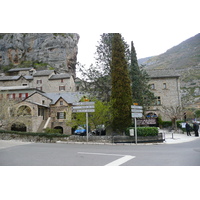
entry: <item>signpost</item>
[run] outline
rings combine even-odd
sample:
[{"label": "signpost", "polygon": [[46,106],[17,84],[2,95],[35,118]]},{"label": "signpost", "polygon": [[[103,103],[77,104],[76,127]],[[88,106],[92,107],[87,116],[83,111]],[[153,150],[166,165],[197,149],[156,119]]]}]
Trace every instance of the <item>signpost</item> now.
[{"label": "signpost", "polygon": [[71,104],[73,105],[72,110],[73,113],[86,113],[86,129],[87,141],[88,143],[88,113],[91,112],[95,112],[95,108],[94,104],[96,103],[93,102],[79,102]]},{"label": "signpost", "polygon": [[132,119],[133,117],[135,121],[134,120],[135,126],[135,142],[137,145],[137,123],[136,118],[138,118],[142,117],[143,109],[143,107],[141,106],[132,105],[131,108]]}]

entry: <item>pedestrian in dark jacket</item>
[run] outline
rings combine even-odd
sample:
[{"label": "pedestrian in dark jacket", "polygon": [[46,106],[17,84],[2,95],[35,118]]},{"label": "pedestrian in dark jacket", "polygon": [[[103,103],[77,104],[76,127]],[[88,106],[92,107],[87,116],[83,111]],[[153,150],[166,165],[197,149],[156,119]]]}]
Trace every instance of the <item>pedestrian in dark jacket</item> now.
[{"label": "pedestrian in dark jacket", "polygon": [[188,123],[187,121],[186,123],[186,127],[185,125],[186,128],[187,136],[191,136],[190,130],[191,132],[191,127]]},{"label": "pedestrian in dark jacket", "polygon": [[198,131],[199,129],[199,125],[195,122],[194,121],[193,127],[195,134],[196,137],[200,136],[199,135]]}]

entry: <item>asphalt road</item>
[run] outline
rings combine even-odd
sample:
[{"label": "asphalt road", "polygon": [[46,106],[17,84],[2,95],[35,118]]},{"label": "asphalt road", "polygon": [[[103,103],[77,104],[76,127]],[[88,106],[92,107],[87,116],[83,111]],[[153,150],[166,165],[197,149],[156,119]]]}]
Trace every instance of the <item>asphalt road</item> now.
[{"label": "asphalt road", "polygon": [[140,144],[125,145],[121,144],[115,145],[83,144],[52,143],[28,143],[8,141],[0,141],[0,166],[110,166],[180,166],[200,166],[200,138],[193,141],[177,144]]}]

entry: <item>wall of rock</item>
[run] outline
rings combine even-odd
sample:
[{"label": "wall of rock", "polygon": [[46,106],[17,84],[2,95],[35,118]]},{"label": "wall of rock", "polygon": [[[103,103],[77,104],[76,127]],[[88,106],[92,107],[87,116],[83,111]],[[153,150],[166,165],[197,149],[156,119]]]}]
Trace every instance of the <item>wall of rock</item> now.
[{"label": "wall of rock", "polygon": [[75,33],[10,33],[4,34],[0,33],[0,67],[12,64],[17,66],[24,61],[35,61],[41,63],[46,63],[60,72],[72,72],[75,76],[75,68],[77,60],[78,48],[79,35]]}]

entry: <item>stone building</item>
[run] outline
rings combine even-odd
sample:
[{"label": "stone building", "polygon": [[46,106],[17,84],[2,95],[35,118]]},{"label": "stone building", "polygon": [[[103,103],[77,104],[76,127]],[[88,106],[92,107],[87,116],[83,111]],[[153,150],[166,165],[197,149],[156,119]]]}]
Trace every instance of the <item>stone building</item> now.
[{"label": "stone building", "polygon": [[170,119],[165,113],[163,107],[167,107],[168,108],[172,107],[174,108],[181,107],[180,83],[179,77],[181,76],[176,72],[173,70],[147,70],[148,75],[150,76],[150,80],[149,83],[151,87],[152,92],[153,92],[155,97],[156,97],[154,104],[150,107],[149,108],[146,113],[146,116],[150,117],[153,116],[157,117],[160,114],[162,116],[162,120],[167,121],[171,120]]},{"label": "stone building", "polygon": [[[79,101],[83,95],[83,94],[79,92],[75,92],[76,88],[75,85],[74,76],[67,73],[63,73],[59,74],[52,70],[47,70],[37,71],[32,68],[16,68],[8,71],[8,76],[4,76],[0,77],[0,97],[15,100],[19,102],[15,105],[17,110],[26,110],[25,114],[26,120],[22,124],[20,120],[18,123],[21,123],[21,130],[25,131],[34,132],[42,132],[44,129],[49,128],[54,129],[52,128],[60,129],[62,133],[71,134],[71,127],[67,126],[65,123],[71,119],[71,109],[72,103]],[[16,130],[16,123],[13,123],[10,127],[11,130]]]},{"label": "stone building", "polygon": [[67,121],[71,121],[72,107],[72,103],[77,102],[79,102],[83,95],[80,93],[75,92],[59,93],[42,93],[37,91],[31,95],[23,101],[22,101],[17,104],[17,108],[19,111],[20,107],[26,108],[30,112],[26,112],[27,118],[29,118],[29,121],[25,121],[22,126],[26,128],[24,129],[29,132],[41,132],[45,130],[46,128],[55,129],[59,129],[61,133],[68,134],[72,134],[71,127],[67,125]]}]

